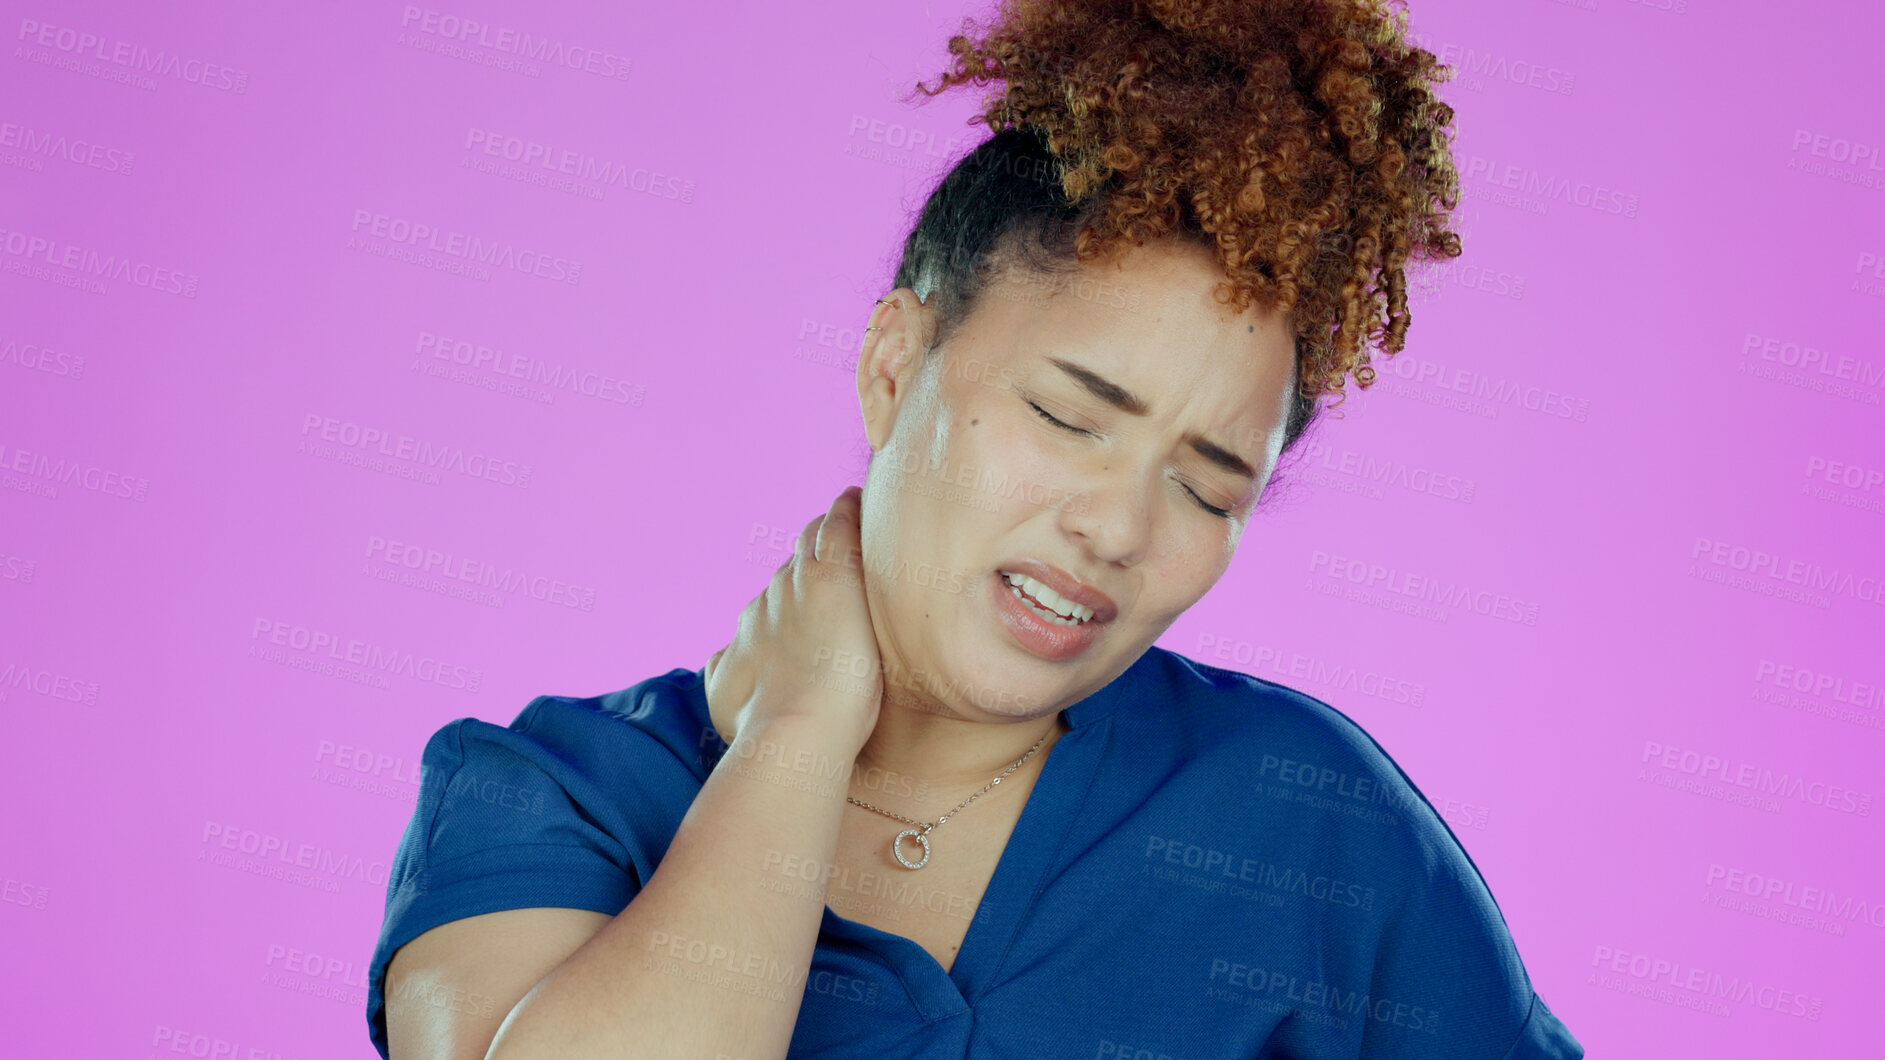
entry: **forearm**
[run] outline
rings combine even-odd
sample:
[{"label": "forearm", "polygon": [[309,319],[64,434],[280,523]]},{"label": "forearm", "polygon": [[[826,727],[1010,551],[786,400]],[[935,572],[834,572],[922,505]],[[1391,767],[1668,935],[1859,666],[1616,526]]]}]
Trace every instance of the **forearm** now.
[{"label": "forearm", "polygon": [[740,734],[693,801],[655,872],[623,911],[546,977],[513,1010],[494,1041],[488,1060],[638,1055],[762,1060],[786,1055],[825,908],[826,873],[799,868],[833,863],[854,749],[808,722],[793,718]]}]

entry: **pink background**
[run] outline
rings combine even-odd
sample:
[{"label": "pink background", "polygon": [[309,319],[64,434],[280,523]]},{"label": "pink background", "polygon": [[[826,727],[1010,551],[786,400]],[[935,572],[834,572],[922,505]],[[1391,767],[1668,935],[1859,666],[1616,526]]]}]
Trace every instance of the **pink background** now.
[{"label": "pink background", "polygon": [[[0,710],[5,718],[0,983],[12,1056],[147,1057],[181,1041],[247,1058],[368,1056],[363,981],[426,736],[457,716],[507,724],[534,694],[596,695],[707,658],[805,523],[864,467],[850,358],[912,212],[946,164],[983,137],[968,91],[909,108],[897,96],[941,69],[962,4],[487,4],[146,5],[6,0],[0,79]],[[1466,257],[1422,275],[1409,348],[1327,428],[1222,580],[1161,642],[1171,650],[1287,683],[1335,704],[1376,735],[1440,808],[1489,880],[1538,989],[1595,1057],[1856,1057],[1875,1053],[1885,918],[1878,789],[1885,786],[1885,420],[1885,147],[1877,15],[1854,7],[1689,0],[1424,0],[1413,8],[1422,42],[1455,65]],[[414,225],[515,248],[547,275],[499,266],[478,277],[416,264],[394,234]],[[477,590],[409,570],[429,555],[525,575],[519,591]],[[549,41],[574,67],[450,37],[467,20]],[[244,871],[223,839],[324,860],[300,880]],[[531,144],[580,154],[603,180],[504,163]],[[1497,612],[1405,596],[1411,578],[1502,601]],[[465,453],[482,477],[401,457],[399,438]],[[364,467],[336,437],[376,430],[392,454]],[[1752,988],[1742,999],[1688,989],[1690,969]],[[417,667],[392,673],[347,659],[352,643]],[[502,359],[460,368],[449,354],[481,345]]]}]

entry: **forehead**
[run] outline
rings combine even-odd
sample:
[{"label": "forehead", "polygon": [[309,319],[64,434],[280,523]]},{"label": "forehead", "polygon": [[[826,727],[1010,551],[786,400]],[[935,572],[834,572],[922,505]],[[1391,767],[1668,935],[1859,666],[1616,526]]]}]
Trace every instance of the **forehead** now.
[{"label": "forehead", "polygon": [[1295,377],[1295,342],[1288,318],[1253,303],[1240,313],[1214,300],[1214,289],[1225,277],[1210,248],[1169,240],[1130,249],[1116,261],[1088,262],[1048,276],[1010,265],[992,277],[965,328],[981,354],[1004,365],[1013,378],[1071,384],[1072,380],[1049,362],[1052,357],[1076,363],[1133,392],[1162,417],[1181,412],[1188,418],[1202,417],[1248,457],[1259,458],[1271,431],[1280,432]]}]

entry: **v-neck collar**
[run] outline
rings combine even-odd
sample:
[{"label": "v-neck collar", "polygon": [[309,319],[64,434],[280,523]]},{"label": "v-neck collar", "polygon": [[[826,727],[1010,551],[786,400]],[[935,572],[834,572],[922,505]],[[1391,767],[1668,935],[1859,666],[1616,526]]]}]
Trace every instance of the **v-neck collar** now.
[{"label": "v-neck collar", "polygon": [[1038,896],[1045,871],[1058,862],[1069,830],[1068,821],[1086,801],[1111,728],[1110,716],[1125,695],[1125,687],[1145,660],[1144,655],[1107,685],[1062,711],[1071,727],[1052,745],[987,885],[950,969],[946,972],[934,956],[912,939],[840,916],[826,904],[820,934],[877,953],[901,981],[921,1017],[928,1022],[964,1013],[993,984],[1028,908]]}]

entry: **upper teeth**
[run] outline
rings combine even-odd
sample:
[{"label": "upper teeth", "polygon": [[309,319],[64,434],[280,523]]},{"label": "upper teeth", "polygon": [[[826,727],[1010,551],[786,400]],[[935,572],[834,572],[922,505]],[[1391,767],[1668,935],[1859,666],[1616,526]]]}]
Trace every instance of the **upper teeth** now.
[{"label": "upper teeth", "polygon": [[1092,618],[1094,613],[1091,608],[1069,601],[1038,580],[1026,575],[1003,571],[1002,575],[1010,585],[1016,587],[1056,614],[1077,622],[1083,622]]}]

